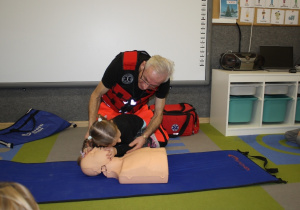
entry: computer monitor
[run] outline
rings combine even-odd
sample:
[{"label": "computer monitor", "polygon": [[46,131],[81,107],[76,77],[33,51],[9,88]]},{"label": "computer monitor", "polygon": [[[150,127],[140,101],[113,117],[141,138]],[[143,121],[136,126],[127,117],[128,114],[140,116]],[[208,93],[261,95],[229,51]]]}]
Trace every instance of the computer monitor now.
[{"label": "computer monitor", "polygon": [[294,67],[293,64],[293,47],[291,46],[260,46],[260,55],[262,55],[263,56],[265,60],[263,68],[266,69],[289,69]]}]

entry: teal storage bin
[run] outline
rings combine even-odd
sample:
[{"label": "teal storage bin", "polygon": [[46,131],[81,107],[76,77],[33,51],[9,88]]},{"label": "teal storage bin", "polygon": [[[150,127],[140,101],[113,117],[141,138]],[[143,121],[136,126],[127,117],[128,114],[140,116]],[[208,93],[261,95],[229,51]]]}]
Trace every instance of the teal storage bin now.
[{"label": "teal storage bin", "polygon": [[295,121],[300,122],[300,97],[298,97],[297,100],[296,110]]},{"label": "teal storage bin", "polygon": [[231,123],[246,123],[251,121],[252,116],[253,104],[257,99],[256,97],[252,96],[230,96],[229,111],[229,115],[228,122]]},{"label": "teal storage bin", "polygon": [[263,122],[266,123],[274,123],[283,122],[285,118],[286,114],[287,106],[289,100],[293,99],[285,95],[265,95],[264,98],[263,117]]}]

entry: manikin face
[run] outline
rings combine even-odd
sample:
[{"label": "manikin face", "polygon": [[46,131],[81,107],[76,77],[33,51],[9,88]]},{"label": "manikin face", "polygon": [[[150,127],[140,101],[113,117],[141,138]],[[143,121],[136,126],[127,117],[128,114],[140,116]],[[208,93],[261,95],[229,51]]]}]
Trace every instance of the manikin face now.
[{"label": "manikin face", "polygon": [[107,152],[109,151],[105,151],[103,148],[99,148],[95,147],[81,160],[81,168],[83,173],[89,176],[94,176],[99,175],[102,171],[102,167],[103,167],[111,161],[107,158]]},{"label": "manikin face", "polygon": [[166,75],[163,75],[156,72],[151,66],[146,69],[145,67],[146,61],[145,61],[140,65],[140,69],[138,83],[138,87],[142,90],[147,90],[145,89],[154,90],[167,79]]}]

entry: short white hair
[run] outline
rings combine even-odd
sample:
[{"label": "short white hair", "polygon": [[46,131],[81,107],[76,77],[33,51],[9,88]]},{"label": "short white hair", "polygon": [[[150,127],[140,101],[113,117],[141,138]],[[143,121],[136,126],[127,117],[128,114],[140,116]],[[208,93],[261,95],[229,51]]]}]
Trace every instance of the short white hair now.
[{"label": "short white hair", "polygon": [[167,77],[166,81],[171,77],[174,71],[174,66],[175,66],[174,62],[170,60],[159,55],[154,55],[147,61],[145,67],[146,69],[151,66],[152,67],[156,70],[155,71],[159,73],[160,74],[167,74]]}]

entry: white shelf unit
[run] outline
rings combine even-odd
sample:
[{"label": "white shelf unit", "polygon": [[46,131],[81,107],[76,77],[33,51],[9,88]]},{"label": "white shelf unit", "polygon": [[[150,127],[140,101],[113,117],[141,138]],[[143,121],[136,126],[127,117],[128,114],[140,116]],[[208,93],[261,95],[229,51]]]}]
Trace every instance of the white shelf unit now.
[{"label": "white shelf unit", "polygon": [[[262,134],[283,133],[289,130],[295,129],[300,127],[300,122],[295,122],[298,88],[300,80],[300,73],[277,72],[259,71],[231,71],[216,69],[212,69],[212,76],[211,98],[210,117],[210,124],[226,136],[247,135]],[[230,90],[231,85],[238,84],[252,85],[256,87],[256,91],[254,96],[258,98],[254,103],[253,106],[251,121],[246,123],[228,123],[229,112]],[[284,121],[280,123],[263,123],[263,117],[265,89],[266,85],[273,83],[287,85],[288,87],[288,91],[286,95],[292,98],[292,100],[288,101],[286,113]]]}]

